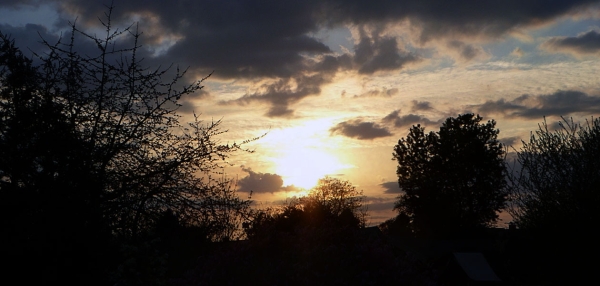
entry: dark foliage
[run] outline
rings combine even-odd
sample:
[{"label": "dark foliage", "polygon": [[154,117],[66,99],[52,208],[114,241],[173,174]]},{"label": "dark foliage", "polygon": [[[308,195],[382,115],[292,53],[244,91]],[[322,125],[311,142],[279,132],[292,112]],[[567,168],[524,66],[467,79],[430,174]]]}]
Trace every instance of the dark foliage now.
[{"label": "dark foliage", "polygon": [[387,220],[379,225],[379,228],[384,234],[389,235],[396,236],[409,237],[413,235],[412,229],[410,223],[410,217],[403,213],[397,214],[397,216]]},{"label": "dark foliage", "polygon": [[527,243],[522,252],[513,254],[520,260],[529,265],[535,265],[531,272],[534,279],[549,284],[563,285],[568,284],[579,284],[592,278],[593,264],[585,258],[596,257],[600,254],[597,243],[600,236],[594,226],[600,218],[600,135],[600,119],[593,119],[582,125],[563,119],[557,130],[550,130],[545,120],[517,153],[517,169],[513,171],[509,177],[509,188],[511,196],[511,206],[509,210],[515,219],[517,226],[527,234]]},{"label": "dark foliage", "polygon": [[436,285],[436,274],[427,263],[421,261],[406,253],[382,237],[366,235],[362,229],[355,229],[336,234],[332,229],[322,228],[317,231],[302,231],[292,234],[277,232],[268,237],[259,237],[245,241],[232,242],[221,244],[221,248],[211,254],[199,258],[197,267],[182,279],[178,280],[176,285],[244,285],[250,282],[257,285],[313,285],[317,284],[328,285]]},{"label": "dark foliage", "polygon": [[447,118],[438,132],[425,133],[424,128],[418,125],[411,128],[407,137],[400,139],[394,150],[393,159],[398,161],[397,174],[400,188],[405,192],[398,199],[395,206],[400,215],[408,216],[413,230],[417,235],[425,237],[438,237],[460,232],[468,231],[493,224],[498,218],[497,212],[504,207],[506,198],[504,190],[505,180],[505,167],[503,162],[505,151],[497,139],[499,130],[495,129],[495,121],[491,120],[486,123],[481,123],[482,117],[470,114]]},{"label": "dark foliage", "polygon": [[529,229],[544,229],[550,232],[569,229],[571,231],[593,224],[600,219],[600,210],[598,206],[600,202],[600,119],[590,120],[586,125],[575,124],[571,121],[563,120],[560,124],[559,129],[553,131],[549,130],[546,122],[542,123],[537,131],[531,135],[529,142],[523,142],[523,146],[517,154],[517,162],[521,169],[510,176],[511,201],[513,205],[511,212],[520,228]]},{"label": "dark foliage", "polygon": [[247,228],[249,240],[221,244],[221,249],[200,259],[197,268],[178,281],[181,285],[233,285],[246,284],[251,280],[253,284],[266,285],[311,285],[315,284],[332,285],[394,285],[398,284],[419,285],[433,285],[436,278],[435,274],[427,264],[412,257],[390,243],[374,228],[364,228],[365,211],[363,207],[362,193],[356,190],[349,182],[326,177],[308,196],[293,200],[283,208],[257,211],[252,222]]},{"label": "dark foliage", "polygon": [[274,231],[293,233],[302,229],[316,229],[329,228],[333,229],[360,228],[365,226],[366,210],[363,201],[362,191],[358,191],[350,182],[328,177],[320,180],[318,185],[310,191],[309,196],[291,199],[288,205],[280,209],[258,210],[253,216],[253,220],[245,226],[247,235],[251,240],[254,236],[268,235]]},{"label": "dark foliage", "polygon": [[[0,33],[0,213],[3,233],[1,242],[9,259],[15,259],[14,268],[39,269],[37,278],[47,282],[61,280],[107,282],[109,267],[107,263],[120,255],[115,241],[134,241],[149,234],[164,217],[165,210],[174,210],[181,225],[200,230],[205,240],[237,239],[240,235],[241,223],[249,211],[249,201],[238,198],[230,181],[222,179],[221,165],[230,153],[240,149],[240,144],[222,145],[215,138],[225,131],[219,129],[220,121],[205,123],[197,119],[186,125],[180,123],[177,111],[181,97],[201,90],[203,79],[188,85],[181,84],[186,71],[145,68],[137,57],[139,33],[131,29],[115,30],[110,26],[110,8],[103,23],[106,30],[105,37],[99,38],[81,31],[73,24],[70,41],[53,44],[45,42],[48,52],[37,56],[35,65],[18,50],[9,36]],[[78,37],[95,43],[97,54],[79,53],[75,44]],[[132,47],[119,49],[114,41],[129,37]],[[171,74],[172,80],[163,80]]]}]

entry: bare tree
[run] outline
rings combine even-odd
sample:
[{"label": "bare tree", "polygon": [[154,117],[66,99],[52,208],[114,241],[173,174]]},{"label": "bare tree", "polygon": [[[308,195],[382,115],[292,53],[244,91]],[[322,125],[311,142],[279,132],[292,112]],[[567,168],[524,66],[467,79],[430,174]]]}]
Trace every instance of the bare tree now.
[{"label": "bare tree", "polygon": [[523,228],[548,232],[554,232],[558,230],[566,230],[577,231],[585,229],[600,218],[598,207],[600,200],[600,193],[598,189],[600,182],[600,122],[598,118],[587,121],[583,126],[563,118],[556,130],[551,130],[545,121],[539,125],[539,129],[531,134],[529,142],[523,142],[523,147],[517,153],[516,166],[520,167],[511,174],[509,188],[511,192],[511,206],[509,210],[519,226]]},{"label": "bare tree", "polygon": [[[229,154],[242,149],[243,143],[223,144],[216,138],[227,131],[220,129],[221,121],[202,122],[195,114],[192,122],[184,124],[178,111],[182,97],[199,91],[209,76],[185,85],[186,71],[175,67],[151,69],[142,65],[143,58],[139,58],[141,33],[133,26],[122,29],[112,28],[110,7],[101,23],[105,29],[104,37],[97,37],[81,30],[73,22],[70,37],[53,44],[43,41],[49,52],[35,55],[42,64],[29,70],[34,76],[22,78],[30,91],[23,93],[23,87],[9,81],[13,67],[5,66],[7,71],[2,79],[2,143],[8,147],[2,150],[1,191],[46,188],[39,192],[50,193],[48,181],[60,182],[52,187],[73,189],[65,196],[80,196],[78,203],[98,211],[98,216],[114,234],[133,235],[153,225],[160,214],[169,209],[176,211],[181,221],[187,224],[206,228],[211,239],[217,240],[232,237],[240,227],[240,218],[246,215],[249,209],[249,201],[240,199],[223,173]],[[91,41],[96,48],[96,54],[82,53],[76,45],[81,41]],[[13,168],[9,160],[20,158],[23,168]],[[58,125],[63,136],[50,136],[46,130],[58,131]],[[129,47],[120,48],[116,40],[132,43]],[[36,116],[35,122],[28,121],[24,116]],[[3,35],[4,45],[10,45],[10,39]]]}]

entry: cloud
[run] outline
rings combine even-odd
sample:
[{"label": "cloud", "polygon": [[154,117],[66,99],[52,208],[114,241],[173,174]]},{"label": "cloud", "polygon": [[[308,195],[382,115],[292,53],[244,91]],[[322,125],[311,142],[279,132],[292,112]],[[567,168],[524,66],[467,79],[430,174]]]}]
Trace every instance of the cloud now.
[{"label": "cloud", "polygon": [[[331,50],[320,40],[310,35],[322,29],[349,26],[375,25],[382,26],[407,21],[416,28],[422,41],[443,38],[456,40],[458,36],[495,38],[523,27],[540,25],[598,2],[590,0],[560,0],[549,3],[541,1],[507,1],[487,0],[441,1],[427,0],[391,1],[343,0],[266,2],[257,0],[199,1],[172,0],[168,6],[158,0],[131,0],[118,3],[113,11],[113,24],[118,27],[139,21],[151,48],[163,47],[165,51],[160,57],[164,63],[185,63],[196,69],[208,72],[215,70],[215,77],[230,78],[290,77],[295,75],[309,57],[330,54]],[[406,63],[415,60],[415,56],[399,50],[396,38],[363,34],[355,48],[357,68],[361,73],[370,74],[377,71],[397,69]],[[37,6],[47,3],[57,4],[62,18],[73,20],[78,17],[80,23],[87,26],[98,24],[97,19],[106,9],[103,3],[71,0],[62,1],[50,0],[34,1]],[[21,1],[3,2],[2,7],[16,7],[27,3]],[[475,50],[463,42],[463,54],[468,58]]]},{"label": "cloud", "polygon": [[522,57],[524,55],[524,51],[519,47],[517,47],[509,54],[512,56],[518,57]]},{"label": "cloud", "polygon": [[499,37],[521,27],[541,25],[555,18],[592,5],[597,1],[587,0],[581,0],[577,1],[567,0],[552,1],[551,3],[540,1],[524,1],[512,0],[508,1],[486,0],[442,1],[428,0],[390,1],[354,1],[344,2],[340,1],[325,1],[327,13],[323,13],[327,18],[327,23],[388,23],[406,19],[420,29],[420,38],[422,42],[444,37],[452,39],[458,36],[478,36],[490,38]]},{"label": "cloud", "polygon": [[480,105],[473,106],[483,113],[491,113],[502,114],[509,117],[519,117],[531,119],[539,119],[545,116],[557,115],[558,116],[566,116],[572,113],[597,114],[600,113],[600,96],[589,95],[580,91],[568,90],[566,91],[558,91],[552,94],[532,96],[530,95],[522,95],[512,100],[500,99],[496,101],[487,101]]},{"label": "cloud", "polygon": [[382,211],[389,211],[393,210],[396,199],[394,198],[390,198],[370,197],[366,197],[365,200],[365,204],[367,208],[370,213],[376,213]]},{"label": "cloud", "polygon": [[[307,97],[320,94],[323,85],[331,82],[337,72],[349,70],[364,75],[400,70],[413,63],[421,62],[422,57],[406,48],[405,39],[398,36],[397,23],[408,23],[422,44],[433,40],[445,42],[463,59],[468,60],[484,55],[483,50],[471,41],[480,42],[484,39],[495,39],[519,29],[546,23],[560,16],[572,14],[597,2],[589,0],[560,0],[549,3],[541,1],[508,1],[486,0],[443,1],[425,0],[392,1],[342,0],[307,1],[272,1],[267,3],[258,0],[192,1],[174,0],[168,5],[158,0],[132,0],[119,2],[112,11],[112,26],[123,27],[139,21],[142,33],[140,54],[149,66],[179,64],[191,67],[189,76],[204,75],[214,71],[213,77],[219,79],[234,79],[253,90],[228,103],[237,104],[266,104],[269,108],[265,115],[271,117],[292,117],[294,113],[293,105]],[[61,21],[45,28],[52,31],[61,31],[69,21],[77,20],[83,30],[100,25],[97,20],[107,10],[104,4],[98,2],[41,0],[37,1],[4,1],[0,6],[13,9],[22,5],[44,5],[57,8]],[[353,50],[337,54],[320,39],[313,36],[320,31],[341,27],[360,27]],[[263,82],[268,79],[272,84],[253,86],[255,82]],[[18,38],[32,39],[31,32]],[[377,27],[368,33],[363,27]]]},{"label": "cloud", "polygon": [[433,108],[431,105],[431,103],[427,101],[421,101],[413,100],[412,103],[412,111],[425,111],[432,110]]},{"label": "cloud", "polygon": [[487,54],[481,47],[470,44],[465,43],[461,41],[456,40],[448,41],[448,47],[455,52],[458,56],[458,58],[466,62],[470,61],[476,58],[482,57],[486,57]]},{"label": "cloud", "polygon": [[244,105],[254,102],[261,102],[270,105],[268,112],[265,115],[269,117],[291,117],[294,111],[290,109],[290,105],[295,103],[308,96],[313,95],[318,95],[321,90],[320,86],[325,83],[331,80],[325,76],[317,74],[318,75],[304,76],[292,79],[281,79],[272,83],[264,84],[260,87],[258,91],[252,93],[248,93],[238,99],[227,101],[221,101],[220,104],[225,105],[229,105],[233,104]]},{"label": "cloud", "polygon": [[508,137],[502,138],[499,140],[502,145],[505,146],[511,146],[520,141],[520,139],[522,138],[514,136],[516,137]]},{"label": "cloud", "polygon": [[541,46],[542,48],[553,52],[558,52],[569,53],[575,55],[600,55],[600,33],[592,30],[586,33],[581,34],[575,37],[555,37],[545,42]]},{"label": "cloud", "polygon": [[367,74],[369,75],[379,71],[389,71],[401,69],[403,67],[407,64],[420,61],[420,59],[415,55],[399,49],[396,38],[392,37],[381,37],[374,32],[369,37],[364,30],[361,30],[359,43],[355,47],[355,52],[354,61],[358,68],[358,72],[361,74]]},{"label": "cloud", "polygon": [[387,129],[374,122],[364,122],[360,119],[356,119],[338,123],[338,124],[330,129],[330,134],[340,134],[347,137],[354,138],[361,140],[370,140],[382,137],[387,137],[392,135]]},{"label": "cloud", "polygon": [[400,110],[395,110],[383,118],[382,122],[386,123],[390,123],[394,125],[394,127],[398,128],[418,124],[424,125],[424,126],[432,124],[437,124],[437,122],[432,121],[422,116],[414,114],[400,115]]},{"label": "cloud", "polygon": [[248,176],[244,177],[238,181],[239,191],[245,192],[266,193],[272,193],[277,192],[282,190],[283,185],[283,181],[282,177],[276,174],[254,172],[249,168],[242,168],[243,171],[248,173]]},{"label": "cloud", "polygon": [[40,53],[47,48],[40,43],[43,38],[51,44],[55,44],[58,40],[57,36],[50,33],[47,27],[36,24],[27,24],[22,27],[16,27],[9,25],[0,24],[0,31],[5,35],[9,35],[15,42],[15,46],[19,48],[24,55],[28,57],[32,54],[30,51]]},{"label": "cloud", "polygon": [[399,194],[404,192],[402,190],[399,186],[399,185],[397,181],[394,181],[390,182],[385,182],[379,185],[384,188],[384,193],[391,194]]},{"label": "cloud", "polygon": [[383,88],[380,90],[376,89],[368,91],[359,95],[354,95],[353,99],[354,98],[363,98],[382,97],[391,97],[395,95],[399,92],[398,88],[394,88],[390,89]]}]

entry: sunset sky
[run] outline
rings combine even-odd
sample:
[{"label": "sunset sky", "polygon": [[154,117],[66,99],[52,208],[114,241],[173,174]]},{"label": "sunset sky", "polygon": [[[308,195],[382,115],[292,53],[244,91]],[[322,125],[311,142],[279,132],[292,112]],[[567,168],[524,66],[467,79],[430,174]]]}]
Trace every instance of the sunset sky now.
[{"label": "sunset sky", "polygon": [[[468,112],[479,113],[485,120],[496,119],[502,142],[517,149],[544,118],[552,124],[564,116],[579,122],[600,115],[600,1],[468,0],[463,1],[421,0],[393,1],[354,0],[284,1],[233,0],[193,1],[115,0],[112,20],[117,29],[139,22],[144,63],[149,66],[174,64],[189,68],[188,80],[197,80],[213,72],[201,92],[183,99],[182,114],[190,117],[194,111],[205,121],[223,119],[222,127],[230,131],[220,137],[221,142],[239,142],[267,133],[264,137],[248,145],[256,152],[238,154],[229,161],[235,165],[227,169],[229,176],[237,180],[241,197],[247,197],[250,190],[257,206],[277,205],[315,185],[318,178],[328,175],[350,181],[366,195],[373,225],[393,216],[393,202],[400,193],[396,180],[396,162],[391,160],[393,147],[414,123],[426,126],[426,131],[437,130],[445,118]],[[107,10],[108,1],[1,0],[0,5],[0,32],[11,35],[27,56],[41,49],[40,36],[51,43],[68,34],[70,21],[83,30],[102,35],[98,20]]]}]

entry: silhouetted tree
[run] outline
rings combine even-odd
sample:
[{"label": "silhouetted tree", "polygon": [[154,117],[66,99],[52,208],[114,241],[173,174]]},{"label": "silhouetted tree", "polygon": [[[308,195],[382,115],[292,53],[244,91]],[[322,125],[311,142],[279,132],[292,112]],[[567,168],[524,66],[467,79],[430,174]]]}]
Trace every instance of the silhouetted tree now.
[{"label": "silhouetted tree", "polygon": [[538,130],[531,136],[529,142],[523,142],[523,146],[517,153],[516,163],[519,169],[512,173],[510,177],[511,202],[513,207],[509,210],[520,228],[545,230],[550,233],[559,230],[573,230],[595,224],[600,218],[600,154],[600,119],[596,118],[582,125],[563,119],[557,130],[550,130],[545,121],[540,125]]},{"label": "silhouetted tree", "polygon": [[447,118],[438,132],[425,133],[424,128],[418,125],[411,128],[407,137],[400,139],[394,149],[393,159],[398,161],[397,174],[400,188],[405,192],[398,199],[394,207],[400,214],[408,216],[413,230],[418,236],[443,236],[459,231],[470,230],[491,225],[498,219],[497,212],[504,207],[506,198],[504,188],[505,182],[504,149],[497,139],[499,130],[495,129],[495,121],[491,120],[486,123],[481,123],[482,117],[471,114],[464,114],[454,118]]},{"label": "silhouetted tree", "polygon": [[246,231],[250,238],[257,235],[269,235],[274,231],[293,232],[301,228],[307,228],[319,231],[324,229],[337,230],[348,228],[360,228],[365,226],[367,213],[362,192],[356,189],[350,182],[330,177],[326,177],[319,180],[318,185],[311,190],[307,196],[298,198],[292,198],[287,205],[279,209],[256,210],[252,222],[247,224]]},{"label": "silhouetted tree", "polygon": [[556,130],[550,129],[545,120],[517,152],[517,158],[509,177],[509,184],[511,208],[509,210],[517,225],[527,236],[519,242],[521,251],[511,253],[513,261],[522,261],[522,265],[531,267],[527,274],[537,283],[551,285],[584,284],[593,279],[595,264],[588,261],[590,257],[598,257],[600,253],[597,243],[600,238],[595,226],[600,218],[600,140],[600,120],[596,118],[581,124],[563,118]]},{"label": "silhouetted tree", "polygon": [[326,177],[319,180],[318,185],[311,190],[308,196],[300,199],[300,203],[303,204],[305,209],[316,208],[324,208],[326,212],[343,219],[356,222],[356,226],[364,227],[366,222],[367,210],[364,201],[364,197],[362,191],[358,190],[348,181],[338,179],[330,177]]},{"label": "silhouetted tree", "polygon": [[[236,239],[240,233],[242,219],[249,213],[249,201],[240,199],[230,181],[224,179],[221,165],[231,152],[241,149],[240,144],[221,144],[215,138],[225,132],[219,129],[220,121],[204,123],[195,116],[190,124],[180,124],[179,101],[181,97],[199,91],[205,78],[190,84],[181,84],[186,71],[163,69],[152,69],[142,66],[138,54],[140,33],[130,28],[116,30],[111,27],[109,7],[104,24],[106,34],[102,39],[80,30],[73,23],[69,41],[52,44],[45,42],[47,53],[36,55],[37,67],[16,48],[12,39],[0,32],[0,207],[4,245],[10,245],[15,258],[38,253],[43,257],[31,257],[32,262],[48,271],[41,276],[58,278],[57,273],[69,272],[94,280],[90,273],[104,273],[97,281],[108,278],[98,265],[91,265],[88,273],[80,268],[96,260],[91,253],[102,254],[104,247],[112,237],[133,237],[152,228],[168,209],[174,210],[183,226],[201,227],[209,240]],[[94,44],[97,53],[79,53],[76,44],[79,37]],[[114,42],[129,37],[133,46],[120,48]]]},{"label": "silhouetted tree", "polygon": [[394,218],[389,219],[382,223],[378,226],[382,233],[389,235],[402,236],[413,236],[412,229],[410,223],[410,218],[407,214],[401,213]]},{"label": "silhouetted tree", "polygon": [[282,208],[257,211],[252,222],[247,225],[249,239],[241,243],[227,245],[225,252],[219,252],[198,262],[198,268],[190,272],[185,283],[189,285],[233,285],[244,284],[248,281],[262,285],[304,285],[316,283],[326,285],[393,285],[397,284],[418,285],[433,285],[436,275],[428,265],[410,256],[380,235],[374,235],[363,227],[366,214],[362,192],[358,190],[348,181],[326,177],[304,197],[293,199]]}]

